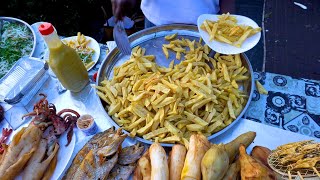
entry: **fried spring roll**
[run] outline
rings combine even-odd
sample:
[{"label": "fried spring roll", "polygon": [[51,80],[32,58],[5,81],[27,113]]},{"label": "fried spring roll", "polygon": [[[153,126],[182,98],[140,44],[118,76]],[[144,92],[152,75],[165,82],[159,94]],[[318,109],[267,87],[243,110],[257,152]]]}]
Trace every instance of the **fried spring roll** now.
[{"label": "fried spring roll", "polygon": [[151,165],[151,180],[169,180],[169,172],[167,159],[165,150],[163,148],[159,143],[155,143],[151,145],[149,150]]},{"label": "fried spring roll", "polygon": [[184,164],[185,158],[187,152],[186,147],[180,144],[177,144],[173,146],[169,156],[169,170],[170,180],[173,180],[180,179],[182,170]]},{"label": "fried spring roll", "polygon": [[237,180],[240,174],[240,162],[238,159],[237,161],[231,164],[223,179],[224,180]]},{"label": "fried spring roll", "polygon": [[151,178],[151,166],[149,154],[149,150],[148,149],[138,161],[133,177],[133,180],[150,180]]},{"label": "fried spring roll", "polygon": [[143,176],[141,171],[141,167],[139,165],[139,160],[138,163],[134,171],[133,178],[133,180],[143,180]]},{"label": "fried spring roll", "polygon": [[181,179],[184,180],[200,180],[201,178],[201,161],[204,155],[210,147],[210,143],[204,135],[198,134],[194,134],[190,136],[189,149],[186,156],[183,168],[181,175]]}]

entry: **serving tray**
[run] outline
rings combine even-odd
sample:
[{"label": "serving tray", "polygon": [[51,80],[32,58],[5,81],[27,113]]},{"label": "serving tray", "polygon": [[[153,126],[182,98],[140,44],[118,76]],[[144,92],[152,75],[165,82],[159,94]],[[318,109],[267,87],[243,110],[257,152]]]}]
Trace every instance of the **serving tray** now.
[{"label": "serving tray", "polygon": [[[140,31],[130,36],[129,39],[132,48],[139,46],[146,49],[146,55],[155,55],[156,57],[155,61],[159,66],[163,66],[168,67],[172,59],[166,59],[163,53],[162,49],[162,45],[169,43],[163,38],[167,35],[176,33],[178,34],[177,38],[187,38],[191,40],[199,41],[200,37],[197,27],[192,25],[173,24],[171,25],[157,26]],[[102,63],[100,68],[98,72],[97,78],[96,85],[101,85],[101,81],[105,79],[111,79],[113,76],[113,71],[114,67],[121,65],[129,59],[129,56],[126,56],[120,53],[119,48],[113,49]],[[245,91],[248,96],[248,100],[244,108],[237,118],[230,124],[220,131],[215,133],[208,137],[209,141],[213,138],[218,136],[230,128],[239,121],[247,109],[250,103],[253,92],[253,87],[254,83],[253,78],[253,71],[250,62],[245,54],[241,54],[242,63],[248,70],[248,74],[247,74],[250,78],[240,85],[239,89],[240,88]],[[108,121],[117,128],[120,126],[104,111]],[[147,144],[152,144],[153,141],[143,139],[143,138],[136,136],[137,140]],[[105,107],[106,103],[100,98],[100,106]],[[164,146],[173,146],[173,144],[161,143],[163,147]],[[175,57],[174,53],[169,51],[169,57]],[[179,61],[175,61],[175,64],[181,62]],[[129,133],[126,130],[125,133]]]}]

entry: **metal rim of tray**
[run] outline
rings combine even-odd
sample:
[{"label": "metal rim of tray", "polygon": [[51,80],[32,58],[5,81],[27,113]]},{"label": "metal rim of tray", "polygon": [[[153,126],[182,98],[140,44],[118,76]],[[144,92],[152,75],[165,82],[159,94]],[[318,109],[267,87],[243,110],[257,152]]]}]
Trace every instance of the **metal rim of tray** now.
[{"label": "metal rim of tray", "polygon": [[[148,40],[149,39],[139,42],[134,42],[141,38],[143,39],[145,35],[150,35],[154,34],[154,37],[156,37],[156,34],[162,31],[181,30],[193,31],[195,36],[200,37],[197,27],[193,25],[177,24],[172,24],[168,25],[163,25],[145,29],[141,31],[135,33],[128,37],[132,48]],[[251,101],[253,94],[254,81],[253,74],[253,70],[250,62],[247,56],[243,52],[241,55],[241,59],[245,61],[247,66],[250,77],[248,81],[248,86],[249,91],[247,103],[237,118],[230,124],[221,130],[207,137],[208,141],[222,134],[229,129],[239,122],[242,118],[248,107]],[[106,74],[110,73],[114,68],[108,68],[108,66],[114,67],[115,63],[111,61],[113,58],[117,58],[120,54],[119,50],[116,46],[102,62],[97,75],[96,85],[100,85],[100,82],[106,78]],[[108,122],[112,124],[117,130],[120,126],[110,117],[106,111],[102,113],[104,113],[107,118]],[[151,144],[155,142],[153,141],[147,140],[135,135],[135,139],[146,144]],[[175,144],[163,143],[159,143],[165,147],[170,147]],[[104,110],[103,100],[99,96],[98,98],[100,99],[99,104]],[[123,130],[127,135],[130,132]]]},{"label": "metal rim of tray", "polygon": [[34,53],[36,46],[36,36],[34,31],[32,27],[26,22],[20,19],[15,18],[11,17],[0,17],[0,21],[3,20],[11,21],[15,21],[23,24],[28,27],[31,32],[32,32],[33,36],[33,46],[32,50],[30,54],[30,57],[32,57]]}]

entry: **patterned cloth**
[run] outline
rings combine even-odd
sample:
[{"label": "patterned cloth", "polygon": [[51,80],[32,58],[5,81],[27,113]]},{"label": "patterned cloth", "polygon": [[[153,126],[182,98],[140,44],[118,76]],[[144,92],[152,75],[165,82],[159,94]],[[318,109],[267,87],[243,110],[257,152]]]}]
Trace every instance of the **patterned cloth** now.
[{"label": "patterned cloth", "polygon": [[273,126],[294,132],[318,138],[320,138],[320,82],[306,79],[295,79],[288,76],[262,72],[255,72],[254,75],[255,80],[258,80],[268,91],[268,95],[259,94],[255,88],[251,103],[245,115],[246,118],[254,121]]}]

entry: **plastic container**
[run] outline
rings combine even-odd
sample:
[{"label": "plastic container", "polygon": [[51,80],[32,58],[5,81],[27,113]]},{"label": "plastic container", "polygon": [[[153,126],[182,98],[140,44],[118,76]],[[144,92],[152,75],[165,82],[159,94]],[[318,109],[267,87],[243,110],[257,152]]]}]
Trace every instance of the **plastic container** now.
[{"label": "plastic container", "polygon": [[85,133],[85,135],[89,136],[95,134],[97,131],[97,126],[95,122],[93,117],[90,115],[87,114],[85,115],[80,116],[78,120],[77,121],[77,128],[81,130],[81,131]]},{"label": "plastic container", "polygon": [[15,104],[22,101],[22,104],[26,105],[36,93],[47,79],[49,76],[47,73],[48,67],[47,63],[44,62],[39,59],[25,56],[25,57],[20,58],[10,70],[4,77],[0,79],[0,100],[8,103],[9,104]]},{"label": "plastic container", "polygon": [[81,59],[75,50],[68,46],[63,43],[60,39],[54,27],[49,23],[44,23],[39,26],[39,31],[43,37],[49,49],[50,54],[48,63],[51,69],[54,73],[62,85],[67,89],[73,92],[79,92],[88,84],[89,80],[88,74],[86,69]]}]

